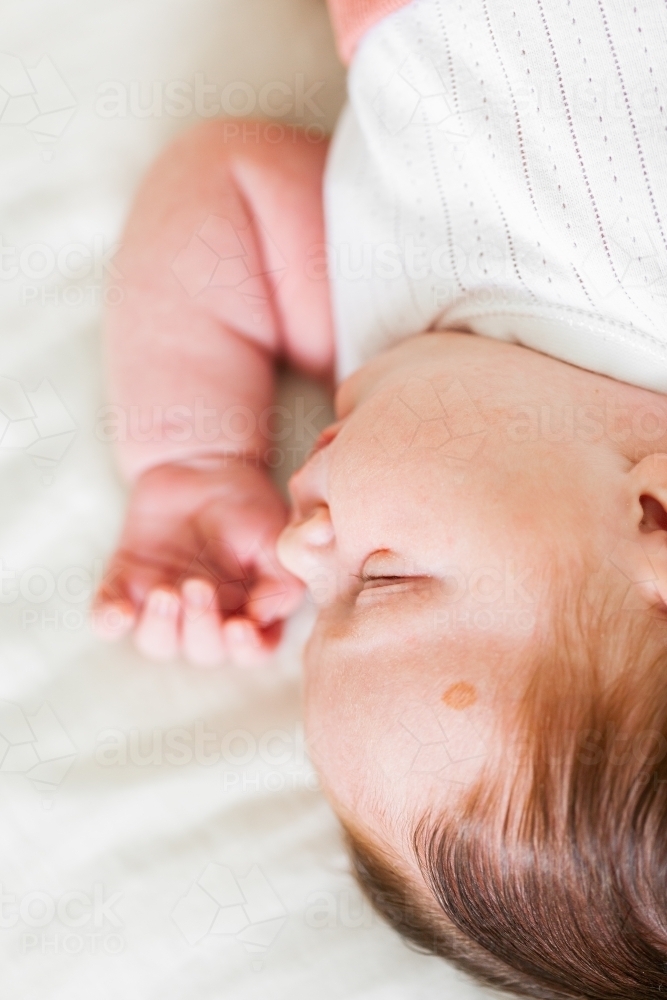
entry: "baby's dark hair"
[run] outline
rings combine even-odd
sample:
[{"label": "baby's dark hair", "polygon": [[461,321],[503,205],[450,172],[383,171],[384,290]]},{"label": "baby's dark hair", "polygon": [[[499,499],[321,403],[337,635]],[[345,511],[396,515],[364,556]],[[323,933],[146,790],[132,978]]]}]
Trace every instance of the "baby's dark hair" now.
[{"label": "baby's dark hair", "polygon": [[421,949],[444,957],[486,985],[541,1000],[640,1000],[667,995],[667,628],[661,616],[627,612],[619,616],[595,616],[595,628],[578,621],[579,644],[559,637],[548,668],[534,672],[514,722],[525,752],[489,768],[454,816],[424,815],[414,828],[413,850],[425,883],[419,888],[407,884],[387,852],[347,829],[356,877],[375,907],[403,936]]}]

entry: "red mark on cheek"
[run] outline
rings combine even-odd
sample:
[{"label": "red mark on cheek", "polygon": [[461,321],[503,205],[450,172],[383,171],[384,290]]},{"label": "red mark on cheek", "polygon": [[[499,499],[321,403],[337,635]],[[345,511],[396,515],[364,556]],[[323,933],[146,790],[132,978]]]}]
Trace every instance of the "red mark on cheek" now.
[{"label": "red mark on cheek", "polygon": [[471,684],[464,682],[459,682],[446,689],[442,696],[442,701],[449,707],[455,710],[463,710],[468,708],[476,703],[478,696],[476,688]]}]

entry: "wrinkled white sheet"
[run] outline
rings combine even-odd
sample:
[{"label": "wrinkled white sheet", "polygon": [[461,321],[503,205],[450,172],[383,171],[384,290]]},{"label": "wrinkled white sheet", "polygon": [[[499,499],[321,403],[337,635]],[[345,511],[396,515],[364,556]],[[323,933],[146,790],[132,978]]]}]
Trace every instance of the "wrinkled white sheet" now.
[{"label": "wrinkled white sheet", "polygon": [[413,954],[369,910],[352,884],[334,817],[321,795],[304,751],[299,702],[299,656],[311,619],[307,609],[295,620],[274,665],[255,673],[229,669],[211,673],[145,663],[127,644],[112,649],[94,641],[87,628],[87,597],[120,528],[124,498],[98,416],[103,400],[99,331],[103,280],[133,192],[145,168],[168,139],[227,102],[233,112],[265,94],[263,101],[290,104],[289,120],[331,128],[342,100],[343,76],[333,52],[324,5],[314,0],[5,0],[0,8],[0,236],[0,473],[1,641],[0,688],[0,994],[4,1000],[154,1000],[363,998],[468,999],[482,994],[439,960]]}]

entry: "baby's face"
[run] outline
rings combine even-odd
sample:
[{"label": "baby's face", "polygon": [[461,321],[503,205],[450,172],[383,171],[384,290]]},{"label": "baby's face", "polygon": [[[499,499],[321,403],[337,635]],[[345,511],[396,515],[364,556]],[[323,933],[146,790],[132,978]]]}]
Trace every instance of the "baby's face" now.
[{"label": "baby's face", "polygon": [[[337,423],[322,437],[321,446],[289,483],[295,511],[279,542],[280,561],[308,585],[320,612],[306,655],[306,701],[308,729],[314,760],[337,807],[370,833],[396,843],[408,833],[401,818],[417,816],[431,804],[454,801],[491,757],[502,753],[498,722],[520,698],[529,668],[548,629],[548,591],[558,560],[565,564],[581,550],[605,552],[623,501],[621,492],[602,488],[619,474],[624,460],[606,439],[576,434],[554,443],[565,409],[591,405],[617,390],[616,383],[515,346],[464,334],[446,333],[414,337],[377,357],[340,386],[336,401]],[[538,434],[526,432],[534,410]],[[541,433],[547,408],[550,433]]]}]

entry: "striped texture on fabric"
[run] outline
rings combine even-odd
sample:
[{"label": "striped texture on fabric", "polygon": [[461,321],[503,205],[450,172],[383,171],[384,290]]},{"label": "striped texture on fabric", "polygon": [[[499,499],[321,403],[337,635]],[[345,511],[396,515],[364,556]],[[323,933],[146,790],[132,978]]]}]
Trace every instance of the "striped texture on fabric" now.
[{"label": "striped texture on fabric", "polygon": [[431,328],[459,328],[520,343],[616,378],[667,393],[667,59],[667,7],[652,0],[596,0],[584,5],[565,0],[414,0],[376,23],[356,53],[348,81],[349,107],[339,126],[326,175],[327,220],[341,371],[347,373],[374,353],[401,338]]}]

